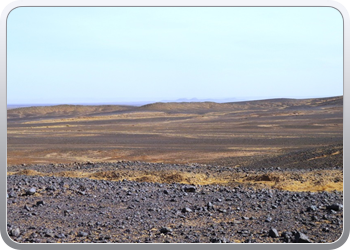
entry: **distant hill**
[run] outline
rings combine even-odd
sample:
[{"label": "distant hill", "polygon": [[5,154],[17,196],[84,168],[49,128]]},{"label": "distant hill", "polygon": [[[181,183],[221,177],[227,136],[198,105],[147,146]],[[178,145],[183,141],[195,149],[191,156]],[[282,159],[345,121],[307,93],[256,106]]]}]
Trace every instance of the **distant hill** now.
[{"label": "distant hill", "polygon": [[199,113],[215,111],[238,110],[244,110],[253,109],[255,110],[279,108],[290,109],[321,108],[326,106],[333,107],[343,107],[343,96],[336,97],[307,99],[291,99],[285,98],[249,101],[224,103],[206,102],[169,102],[165,103],[161,102],[154,103],[141,106],[113,105],[98,105],[94,106],[80,105],[68,105],[46,106],[28,107],[16,108],[7,110],[7,119],[34,118],[38,118],[43,117],[47,118],[56,117],[63,117],[86,116],[110,114],[117,112],[140,111],[154,111],[177,112],[192,112]]},{"label": "distant hill", "polygon": [[161,111],[159,110],[166,111],[176,111],[174,110],[180,111],[201,109],[209,109],[207,110],[214,109],[221,109],[225,107],[225,106],[230,107],[231,105],[215,103],[216,102],[169,102],[165,103],[161,102],[156,103],[144,105],[138,108],[140,110],[154,110]]},{"label": "distant hill", "polygon": [[105,113],[109,113],[118,111],[122,111],[129,110],[134,108],[133,106],[111,105],[86,106],[86,105],[59,105],[55,106],[44,106],[30,107],[16,108],[7,110],[7,119],[20,118],[30,118],[43,116],[54,117],[60,116],[69,117],[85,115],[91,115]]},{"label": "distant hill", "polygon": [[208,99],[188,98],[178,98],[180,99],[172,100],[162,100],[159,102],[164,102],[166,103],[171,102],[169,103],[178,102],[209,102],[222,103],[235,102],[249,100],[245,98],[232,98],[214,99]]},{"label": "distant hill", "polygon": [[222,110],[243,109],[241,110],[250,109],[279,108],[307,108],[329,106],[343,106],[343,96],[339,96],[337,97],[322,98],[304,99],[291,99],[285,98],[271,99],[251,101],[233,102],[226,103],[204,102],[166,102],[168,103],[159,102],[151,104],[144,105],[138,108],[138,110],[170,111],[190,111],[203,110],[209,111]]},{"label": "distant hill", "polygon": [[343,103],[343,96],[335,96],[337,97],[316,98],[301,99],[285,98],[266,99],[260,100],[247,101],[239,102],[233,102],[236,104],[248,104],[252,105],[257,104],[257,105],[262,104],[268,104],[275,103],[283,105],[308,105],[312,106],[329,105],[342,105]]},{"label": "distant hill", "polygon": [[312,105],[319,106],[343,106],[343,96],[339,96],[339,97],[328,98],[324,98],[312,99]]}]

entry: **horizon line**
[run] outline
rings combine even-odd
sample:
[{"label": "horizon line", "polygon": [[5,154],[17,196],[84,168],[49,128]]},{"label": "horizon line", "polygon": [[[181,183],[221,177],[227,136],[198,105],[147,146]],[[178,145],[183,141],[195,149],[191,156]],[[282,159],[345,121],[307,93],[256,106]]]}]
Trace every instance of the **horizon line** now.
[{"label": "horizon line", "polygon": [[[59,103],[7,103],[7,107],[12,106],[30,107],[39,106],[48,106],[71,105],[93,106],[98,105],[118,105],[135,106],[139,106],[156,103],[196,103],[204,102],[223,103],[243,102],[250,101],[260,101],[267,100],[286,99],[294,100],[311,99],[317,99],[328,98],[343,97],[343,95],[336,95],[338,96],[314,97],[272,97],[268,98],[264,97],[254,99],[247,97],[248,98],[223,98],[219,99],[213,98],[205,98],[201,99],[193,98],[179,98],[175,100],[171,100],[149,101],[123,101],[117,102],[119,101],[113,102],[93,102]],[[227,100],[232,99],[232,101],[218,102],[220,100]]]}]

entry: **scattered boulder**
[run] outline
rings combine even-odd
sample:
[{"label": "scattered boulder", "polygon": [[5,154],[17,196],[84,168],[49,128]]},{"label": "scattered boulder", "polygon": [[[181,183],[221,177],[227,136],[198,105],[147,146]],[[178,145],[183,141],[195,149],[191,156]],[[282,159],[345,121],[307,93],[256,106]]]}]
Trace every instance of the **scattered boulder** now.
[{"label": "scattered boulder", "polygon": [[13,192],[8,193],[8,198],[16,198],[17,197],[16,193],[12,191]]},{"label": "scattered boulder", "polygon": [[341,204],[332,204],[332,205],[325,207],[329,210],[339,211],[343,210],[343,205]]},{"label": "scattered boulder", "polygon": [[317,207],[313,205],[307,208],[308,213],[309,212],[312,211],[316,211],[317,209]]},{"label": "scattered boulder", "polygon": [[24,204],[24,209],[28,211],[32,210],[30,209],[32,208],[28,207],[27,203],[25,206]]},{"label": "scattered boulder", "polygon": [[191,209],[187,207],[186,207],[182,209],[182,213],[187,213],[192,212],[192,209]]},{"label": "scattered boulder", "polygon": [[196,187],[194,186],[187,186],[186,188],[185,186],[183,190],[188,193],[192,193],[196,192]]},{"label": "scattered boulder", "polygon": [[55,235],[55,238],[60,238],[58,239],[66,238],[66,235],[62,233],[58,233],[60,234]]},{"label": "scattered boulder", "polygon": [[293,233],[288,231],[284,232],[283,232],[281,236],[283,237],[284,241],[284,242],[289,243],[293,240],[292,239]]},{"label": "scattered boulder", "polygon": [[223,239],[217,238],[211,238],[210,241],[212,243],[226,243],[226,239],[224,237]]},{"label": "scattered boulder", "polygon": [[312,242],[304,233],[298,232],[297,232],[295,236],[295,243],[312,243]]},{"label": "scattered boulder", "polygon": [[160,233],[164,234],[168,234],[172,232],[173,230],[172,229],[167,227],[164,227],[159,230],[160,232]]},{"label": "scattered boulder", "polygon": [[273,228],[272,227],[269,231],[269,236],[273,238],[275,238],[279,237],[279,235],[277,229]]},{"label": "scattered boulder", "polygon": [[21,233],[20,229],[18,228],[16,228],[11,231],[11,235],[15,237],[19,237]]},{"label": "scattered boulder", "polygon": [[[215,243],[234,242],[269,242],[332,242],[341,235],[343,222],[342,208],[343,192],[302,192],[282,190],[258,189],[243,185],[232,190],[217,184],[197,185],[174,183],[153,183],[127,180],[123,181],[95,180],[84,178],[37,176],[21,176],[15,175],[7,176],[8,194],[18,194],[17,198],[7,199],[8,217],[7,230],[12,239],[20,243],[73,242],[115,242],[124,243],[149,242],[158,243],[165,242],[198,243],[211,242]],[[126,170],[136,166],[118,163],[117,168]],[[159,166],[153,163],[142,167],[154,166],[160,169],[168,170],[166,164]],[[46,192],[45,187],[57,187],[57,192]],[[99,166],[105,171],[109,171],[107,162]],[[25,192],[32,187],[36,188],[35,193]],[[43,166],[37,165],[37,170],[44,170]],[[192,169],[196,173],[203,170],[199,168]],[[86,195],[79,195],[78,191],[85,191]],[[235,168],[228,168],[228,171],[237,172]],[[182,166],[178,165],[179,171],[183,171]],[[122,237],[115,237],[117,231]],[[60,167],[52,171],[62,171]],[[49,227],[52,232],[44,232]],[[219,166],[215,171],[223,169]],[[64,170],[70,170],[68,165]],[[299,200],[293,202],[293,197]],[[45,169],[49,173],[51,169]],[[250,171],[246,173],[252,175]]]},{"label": "scattered boulder", "polygon": [[88,233],[81,231],[77,234],[77,237],[87,237],[88,235]]},{"label": "scattered boulder", "polygon": [[36,188],[33,187],[31,188],[26,191],[26,195],[34,195],[36,192]]},{"label": "scattered boulder", "polygon": [[45,205],[45,202],[44,201],[37,201],[36,203],[36,207],[37,206],[43,205],[41,206]]},{"label": "scattered boulder", "polygon": [[272,218],[271,217],[267,217],[265,220],[265,222],[271,222],[272,220]]}]

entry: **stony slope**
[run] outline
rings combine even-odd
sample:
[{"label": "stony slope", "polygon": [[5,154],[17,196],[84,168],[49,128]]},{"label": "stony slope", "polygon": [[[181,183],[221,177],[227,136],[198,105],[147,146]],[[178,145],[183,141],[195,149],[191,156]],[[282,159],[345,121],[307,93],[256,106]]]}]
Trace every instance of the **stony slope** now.
[{"label": "stony slope", "polygon": [[343,192],[296,192],[262,189],[256,190],[239,186],[229,188],[215,185],[191,186],[180,184],[164,184],[143,182],[121,181],[114,182],[81,178],[47,177],[13,175],[8,177],[7,228],[12,239],[18,242],[47,243],[64,242],[167,243],[171,242],[190,243],[227,243],[274,242],[317,243],[334,242],[341,236],[343,227],[342,206]]}]

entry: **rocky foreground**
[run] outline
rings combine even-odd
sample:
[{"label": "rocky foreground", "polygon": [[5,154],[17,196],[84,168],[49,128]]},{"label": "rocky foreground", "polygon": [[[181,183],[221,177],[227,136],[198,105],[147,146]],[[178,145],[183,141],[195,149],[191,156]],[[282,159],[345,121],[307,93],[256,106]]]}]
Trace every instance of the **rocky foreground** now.
[{"label": "rocky foreground", "polygon": [[[343,229],[343,191],[324,192],[296,192],[265,188],[258,188],[238,184],[227,186],[213,184],[203,185],[194,185],[175,183],[157,183],[126,180],[113,181],[66,177],[21,175],[17,173],[7,176],[7,228],[10,236],[15,242],[34,243],[76,242],[113,243],[234,243],[321,243],[334,242],[341,236]],[[41,170],[37,166],[36,171]]]}]

